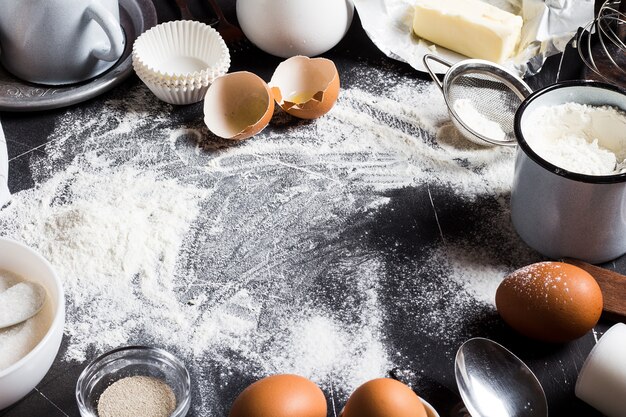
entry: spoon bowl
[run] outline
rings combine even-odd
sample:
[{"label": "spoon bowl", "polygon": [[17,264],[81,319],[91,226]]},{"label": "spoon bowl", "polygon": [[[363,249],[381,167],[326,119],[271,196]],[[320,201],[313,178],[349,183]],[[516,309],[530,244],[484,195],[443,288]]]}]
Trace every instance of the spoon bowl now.
[{"label": "spoon bowl", "polygon": [[484,338],[474,338],[465,342],[458,350],[455,361],[455,378],[462,398],[465,405],[472,417],[548,417],[548,409],[545,394],[537,378],[527,366],[518,357],[498,343]]},{"label": "spoon bowl", "polygon": [[23,322],[36,315],[44,306],[46,299],[46,289],[40,284],[28,281],[24,281],[12,286],[0,294],[0,330],[16,325]]}]

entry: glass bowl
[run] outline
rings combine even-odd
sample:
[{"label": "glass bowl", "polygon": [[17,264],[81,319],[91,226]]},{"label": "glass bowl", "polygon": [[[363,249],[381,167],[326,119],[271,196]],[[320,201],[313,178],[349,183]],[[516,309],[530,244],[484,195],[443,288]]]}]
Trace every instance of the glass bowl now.
[{"label": "glass bowl", "polygon": [[190,376],[183,363],[177,358],[165,350],[142,346],[131,346],[113,350],[98,357],[84,369],[78,379],[76,387],[76,397],[81,417],[98,417],[97,408],[98,400],[105,389],[115,382],[123,378],[134,376],[146,376],[160,379],[170,386],[176,398],[176,408],[170,417],[184,417],[188,412],[190,405]]}]

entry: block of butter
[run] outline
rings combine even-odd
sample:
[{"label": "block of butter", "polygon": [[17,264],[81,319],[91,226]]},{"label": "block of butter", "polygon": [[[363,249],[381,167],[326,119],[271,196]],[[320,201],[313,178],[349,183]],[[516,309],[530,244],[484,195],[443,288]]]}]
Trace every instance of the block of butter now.
[{"label": "block of butter", "polygon": [[523,19],[518,16],[479,0],[416,0],[413,29],[416,35],[436,44],[472,58],[480,58],[499,63],[513,55],[519,41]]}]

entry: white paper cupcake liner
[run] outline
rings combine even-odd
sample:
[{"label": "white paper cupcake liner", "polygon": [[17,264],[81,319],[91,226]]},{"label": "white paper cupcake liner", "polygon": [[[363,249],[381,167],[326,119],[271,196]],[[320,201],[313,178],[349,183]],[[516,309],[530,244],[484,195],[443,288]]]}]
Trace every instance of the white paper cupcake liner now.
[{"label": "white paper cupcake liner", "polygon": [[161,100],[170,104],[177,105],[183,105],[196,103],[203,100],[209,87],[209,85],[198,87],[169,87],[155,84],[145,80],[142,80],[155,96]]},{"label": "white paper cupcake liner", "polygon": [[171,21],[155,26],[138,37],[133,46],[132,60],[134,69],[141,78],[162,86],[176,87],[181,86],[197,86],[209,84],[216,78],[227,72],[230,65],[230,56],[227,46],[217,31],[204,23],[193,21]]},{"label": "white paper cupcake liner", "polygon": [[205,86],[210,84],[217,78],[227,73],[229,66],[225,64],[224,66],[211,69],[211,71],[207,71],[203,76],[179,76],[167,77],[167,78],[156,75],[153,71],[147,69],[140,66],[135,66],[135,71],[139,77],[145,80],[149,80],[156,84],[173,87],[186,86]]}]

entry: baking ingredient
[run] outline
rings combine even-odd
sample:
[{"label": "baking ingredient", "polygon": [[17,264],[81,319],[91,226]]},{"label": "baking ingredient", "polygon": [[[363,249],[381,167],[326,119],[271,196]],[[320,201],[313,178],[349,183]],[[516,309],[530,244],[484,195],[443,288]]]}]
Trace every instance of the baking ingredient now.
[{"label": "baking ingredient", "polygon": [[24,281],[16,284],[5,291],[0,293],[0,329],[20,323],[37,314],[43,306],[46,299],[46,290],[40,285],[32,282]]},{"label": "baking ingredient", "polygon": [[[53,263],[66,288],[67,316],[59,366],[73,366],[109,349],[128,344],[156,345],[179,353],[189,365],[194,391],[192,412],[198,415],[228,415],[233,385],[278,373],[296,373],[316,382],[339,407],[359,385],[399,368],[419,393],[429,386],[421,376],[431,372],[428,364],[445,359],[452,363],[458,345],[476,332],[475,323],[499,323],[493,307],[495,290],[507,272],[541,258],[521,242],[510,224],[509,202],[515,150],[503,147],[476,147],[461,136],[451,123],[440,90],[408,71],[398,71],[393,62],[356,62],[341,71],[347,84],[328,115],[310,122],[297,120],[281,111],[254,140],[235,143],[208,135],[203,120],[158,101],[142,84],[118,91],[57,116],[44,152],[27,153],[13,163],[28,165],[35,187],[17,192],[11,204],[0,211],[0,232],[31,245]],[[403,325],[399,332],[389,332],[392,321]]]},{"label": "baking ingredient", "polygon": [[327,406],[325,396],[319,387],[308,379],[295,375],[283,374],[266,377],[252,384],[239,394],[232,406],[229,417],[327,417]]},{"label": "baking ingredient", "polygon": [[543,106],[533,110],[522,124],[524,138],[532,149],[542,158],[560,168],[577,173],[591,175],[614,175],[626,171],[626,112],[611,106],[593,106],[570,102],[552,106]]},{"label": "baking ingredient", "polygon": [[339,76],[335,64],[331,60],[324,58],[309,58],[302,56],[295,56],[284,61],[277,67],[270,81],[271,91],[278,105],[286,112],[296,117],[307,119],[317,118],[327,113],[334,105],[338,98],[340,85]]},{"label": "baking ingredient", "polygon": [[[43,338],[51,325],[52,317],[51,306],[47,302],[40,312],[22,323],[0,330],[0,371],[14,364],[28,354]],[[25,284],[25,280],[21,277],[8,271],[0,269],[0,315],[14,314],[15,301],[23,301],[22,294],[29,302],[36,303],[34,295]]]},{"label": "baking ingredient", "polygon": [[444,47],[472,58],[478,58],[500,63],[513,55],[519,41],[523,20],[520,16],[508,12],[479,0],[416,0],[413,24],[413,30],[416,35]]},{"label": "baking ingredient", "polygon": [[249,72],[242,71],[227,74],[216,79],[208,89],[204,101],[204,120],[209,130],[221,138],[239,140],[248,138],[258,133],[266,127],[272,116],[274,109],[274,101],[268,86],[261,78]]},{"label": "baking ingredient", "polygon": [[419,397],[406,385],[396,380],[388,378],[379,378],[367,382],[360,386],[348,399],[341,417],[386,417],[390,416],[399,417],[427,417],[426,411]]},{"label": "baking ingredient", "polygon": [[132,376],[118,380],[105,389],[99,398],[97,406],[98,417],[170,417],[176,406],[176,397],[171,387],[162,380],[153,377],[143,376]]},{"label": "baking ingredient", "polygon": [[491,120],[481,113],[473,104],[472,100],[468,99],[458,99],[454,101],[453,108],[460,120],[477,133],[478,133],[488,138],[502,141],[506,139],[506,135],[499,123]]},{"label": "baking ingredient", "polygon": [[560,262],[541,262],[526,266],[513,272],[503,280],[496,292],[496,306],[501,317],[515,330],[528,337],[549,342],[565,342],[581,337],[594,327],[599,319],[602,311],[602,294],[599,286],[592,276],[582,269],[572,265]]}]

